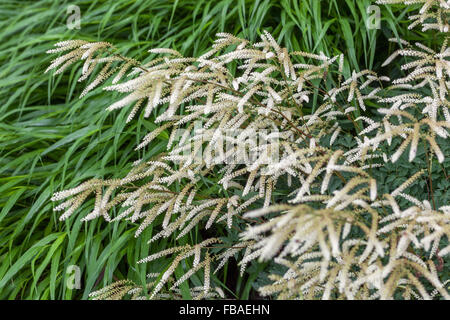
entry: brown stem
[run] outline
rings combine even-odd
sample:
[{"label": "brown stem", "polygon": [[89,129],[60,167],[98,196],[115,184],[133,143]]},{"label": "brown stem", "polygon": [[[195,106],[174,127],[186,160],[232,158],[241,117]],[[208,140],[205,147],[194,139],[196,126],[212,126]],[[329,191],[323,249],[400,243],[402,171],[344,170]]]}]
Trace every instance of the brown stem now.
[{"label": "brown stem", "polygon": [[433,206],[433,209],[436,210],[436,205],[434,197],[433,187],[431,173],[430,162],[428,150],[426,151],[427,165],[428,176],[429,192],[429,199],[431,195],[431,198]]}]

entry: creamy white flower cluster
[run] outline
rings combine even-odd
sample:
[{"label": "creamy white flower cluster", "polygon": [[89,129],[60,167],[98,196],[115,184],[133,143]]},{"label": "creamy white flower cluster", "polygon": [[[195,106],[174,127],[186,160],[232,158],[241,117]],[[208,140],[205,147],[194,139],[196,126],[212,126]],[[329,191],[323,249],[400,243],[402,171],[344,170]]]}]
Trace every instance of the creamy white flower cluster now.
[{"label": "creamy white flower cluster", "polygon": [[[59,73],[78,60],[84,60],[80,80],[85,80],[102,64],[99,74],[86,87],[83,96],[105,81],[110,83],[103,89],[125,95],[108,106],[107,111],[130,108],[127,123],[140,115],[151,120],[150,129],[136,148],[142,155],[157,150],[151,159],[135,161],[132,169],[124,177],[107,180],[93,179],[67,190],[54,193],[52,201],[62,201],[54,210],[63,212],[59,219],[68,219],[92,194],[95,199],[93,210],[82,219],[86,221],[102,217],[108,221],[126,220],[139,223],[134,236],[139,236],[151,225],[155,231],[149,243],[172,237],[175,245],[159,252],[152,252],[139,263],[150,263],[162,257],[172,257],[172,264],[144,288],[130,282],[117,283],[93,294],[98,298],[120,298],[128,294],[138,300],[148,288],[151,298],[165,298],[179,294],[180,284],[203,272],[203,286],[191,287],[191,296],[198,298],[208,298],[221,293],[211,282],[210,273],[219,271],[232,257],[237,257],[242,273],[254,259],[277,262],[288,269],[284,275],[270,274],[272,284],[261,288],[262,294],[288,298],[306,298],[390,299],[399,294],[405,298],[449,297],[438,261],[450,253],[450,246],[441,244],[450,239],[450,211],[447,205],[437,209],[431,190],[420,199],[408,194],[408,188],[419,179],[425,179],[427,167],[418,167],[417,173],[386,194],[380,194],[379,182],[372,173],[389,162],[397,162],[406,152],[409,162],[415,161],[423,145],[430,164],[436,158],[439,166],[445,162],[443,143],[448,143],[450,124],[448,92],[450,72],[448,40],[444,40],[438,52],[418,43],[412,45],[400,39],[401,48],[387,59],[385,65],[405,56],[409,60],[400,66],[403,75],[397,79],[380,76],[370,70],[344,72],[344,54],[328,57],[324,53],[290,52],[284,48],[266,31],[255,44],[226,33],[219,34],[210,51],[197,58],[184,57],[175,50],[160,47],[149,51],[157,57],[144,64],[116,53],[112,45],[104,42],[62,41],[50,53],[69,52],[54,60],[49,68]],[[394,1],[379,1],[379,3],[424,4],[417,20],[427,29],[434,29],[428,20],[434,18],[440,30],[444,22],[439,19],[448,9],[448,2],[440,0]],[[240,231],[240,239],[223,246],[217,235],[195,243],[176,245],[195,229],[214,233],[217,228]],[[174,270],[180,265],[189,266],[182,278],[173,279]],[[257,143],[257,137],[263,137],[264,144]],[[166,150],[158,149],[163,142]]]}]

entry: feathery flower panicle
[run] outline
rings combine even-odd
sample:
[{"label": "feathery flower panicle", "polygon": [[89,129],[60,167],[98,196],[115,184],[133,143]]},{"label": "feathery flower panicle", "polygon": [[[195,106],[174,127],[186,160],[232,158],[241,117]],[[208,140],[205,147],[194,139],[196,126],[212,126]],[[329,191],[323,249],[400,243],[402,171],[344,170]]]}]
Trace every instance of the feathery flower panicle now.
[{"label": "feathery flower panicle", "polygon": [[[171,48],[156,48],[149,51],[156,58],[145,64],[122,55],[109,43],[72,40],[58,43],[49,53],[62,54],[48,66],[58,74],[77,61],[83,61],[80,80],[88,80],[82,97],[105,82],[104,90],[117,92],[123,95],[107,107],[108,111],[129,108],[127,123],[139,117],[151,118],[154,124],[135,148],[140,160],[122,178],[89,180],[73,188],[55,193],[51,201],[61,201],[54,209],[62,212],[60,219],[69,219],[93,195],[94,208],[82,220],[86,221],[102,217],[107,221],[127,220],[138,225],[134,236],[139,237],[151,226],[153,231],[149,243],[171,237],[170,246],[160,251],[153,251],[137,262],[153,265],[156,258],[169,261],[165,269],[153,272],[146,285],[121,280],[91,294],[93,299],[146,299],[145,291],[153,299],[182,299],[180,284],[188,282],[189,292],[195,300],[225,296],[209,273],[218,273],[230,259],[236,259],[242,275],[253,261],[268,261],[284,266],[284,274],[269,274],[270,284],[259,288],[261,294],[286,299],[296,298],[321,299],[389,299],[400,296],[405,299],[438,297],[450,299],[445,280],[431,258],[450,255],[450,211],[447,205],[437,209],[432,200],[413,196],[408,192],[415,182],[426,177],[427,167],[420,167],[436,159],[442,166],[446,157],[444,143],[448,144],[450,124],[448,93],[450,70],[448,40],[436,51],[421,44],[394,39],[402,47],[385,60],[385,65],[404,58],[399,79],[392,79],[369,70],[351,71],[348,79],[344,77],[345,55],[329,57],[322,52],[289,52],[265,30],[255,44],[227,33],[218,34],[211,50],[199,57],[186,57]],[[441,0],[379,0],[379,4],[423,4],[417,16],[411,16],[413,24],[445,33],[447,21],[440,18],[449,11],[448,2]],[[417,172],[394,188],[383,193],[386,182],[376,180],[378,168],[400,160],[404,153],[418,167]],[[239,232],[239,239],[229,240],[218,229]],[[190,237],[194,229],[203,230],[211,237]],[[174,277],[176,268],[183,270],[183,276]]]}]

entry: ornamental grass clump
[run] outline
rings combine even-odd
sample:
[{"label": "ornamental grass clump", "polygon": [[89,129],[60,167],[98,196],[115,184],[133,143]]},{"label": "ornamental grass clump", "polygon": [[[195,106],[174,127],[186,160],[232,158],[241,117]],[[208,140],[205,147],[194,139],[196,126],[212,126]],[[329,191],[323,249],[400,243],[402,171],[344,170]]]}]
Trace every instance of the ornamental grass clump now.
[{"label": "ornamental grass clump", "polygon": [[[81,95],[89,98],[89,91],[107,82],[103,90],[119,92],[121,97],[106,107],[108,111],[127,108],[127,123],[143,116],[158,125],[135,146],[141,156],[129,172],[118,173],[110,179],[92,178],[74,188],[54,193],[52,200],[58,203],[54,209],[62,212],[60,220],[68,219],[89,199],[93,199],[92,211],[80,219],[87,221],[101,217],[109,222],[124,220],[137,225],[136,238],[147,228],[153,228],[150,243],[170,239],[166,248],[142,258],[136,263],[150,263],[162,257],[171,257],[171,263],[163,270],[149,274],[146,286],[123,279],[91,294],[94,299],[164,299],[182,298],[182,283],[187,283],[190,296],[196,299],[225,297],[224,291],[212,277],[220,272],[229,259],[236,259],[242,275],[252,262],[268,262],[266,283],[258,288],[260,295],[282,299],[450,299],[448,275],[443,272],[443,259],[450,254],[450,207],[434,195],[429,171],[432,165],[445,167],[450,121],[448,93],[450,72],[448,38],[448,0],[413,1],[423,5],[410,26],[434,31],[443,41],[438,52],[421,44],[391,38],[399,47],[383,65],[401,60],[401,75],[394,79],[368,70],[352,71],[346,78],[343,55],[328,56],[323,53],[288,52],[265,30],[256,44],[227,33],[219,33],[211,49],[199,57],[185,57],[175,50],[163,48],[149,50],[157,57],[145,63],[123,56],[111,43],[70,40],[57,43],[50,53],[62,53],[48,68],[58,74],[82,60],[80,80],[88,82]],[[410,161],[417,166],[416,173],[382,193],[378,176],[384,166]],[[169,134],[165,150],[146,158],[154,140],[164,133]],[[410,186],[420,180],[425,180],[429,190],[419,195],[409,193]],[[175,277],[175,271],[180,265],[184,270],[182,277]],[[377,1],[381,4],[413,2]],[[202,237],[189,236],[196,229]]]}]

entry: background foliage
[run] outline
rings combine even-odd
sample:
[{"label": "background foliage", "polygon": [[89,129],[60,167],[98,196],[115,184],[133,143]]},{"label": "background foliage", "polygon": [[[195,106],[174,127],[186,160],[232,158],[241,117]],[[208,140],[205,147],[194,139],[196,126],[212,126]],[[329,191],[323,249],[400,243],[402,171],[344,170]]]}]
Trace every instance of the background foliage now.
[{"label": "background foliage", "polygon": [[[122,223],[108,224],[99,219],[88,224],[82,224],[76,216],[59,223],[50,198],[53,192],[72,187],[94,176],[104,178],[116,176],[128,169],[133,148],[142,137],[141,127],[153,128],[156,124],[142,119],[125,126],[126,111],[108,114],[102,112],[113,98],[110,93],[96,90],[86,99],[77,99],[84,86],[76,86],[74,71],[54,78],[44,72],[52,58],[44,53],[56,42],[75,38],[93,41],[107,41],[115,44],[123,54],[145,61],[151,58],[146,51],[153,47],[171,47],[187,55],[199,55],[210,47],[216,33],[225,31],[253,41],[264,28],[289,49],[334,55],[343,53],[348,57],[344,70],[369,68],[388,76],[397,72],[396,68],[383,69],[379,66],[395,48],[388,45],[386,40],[392,36],[422,43],[437,50],[437,39],[406,28],[407,8],[392,6],[380,6],[382,22],[380,30],[368,30],[365,25],[367,7],[375,1],[365,0],[315,0],[247,1],[225,0],[212,1],[192,0],[171,1],[151,0],[123,0],[107,1],[85,0],[60,1],[50,0],[2,0],[0,4],[0,87],[0,299],[83,299],[92,291],[114,280],[126,278],[145,281],[146,266],[134,264],[151,249],[145,242],[151,237],[151,227],[138,240],[133,237],[135,229]],[[243,278],[236,279],[237,266],[227,265],[221,281],[225,292],[231,297],[244,299],[255,296],[252,284],[261,267],[254,264]],[[403,159],[387,168],[380,181],[397,185],[413,174],[415,164]],[[447,177],[432,187],[448,203],[450,183],[448,177],[449,157],[443,164],[432,168],[432,178]],[[69,265],[78,265],[82,272],[81,290],[69,290],[66,286],[66,270]],[[71,3],[81,8],[81,29],[69,30],[66,25],[67,7]],[[163,134],[152,144],[150,156],[161,151],[167,137]],[[418,181],[411,194],[423,192],[427,187],[425,181]],[[86,215],[91,203],[86,203],[79,215]],[[167,245],[163,241],[157,244],[159,251]],[[161,258],[161,269],[168,263]],[[127,269],[126,264],[137,266]]]}]

